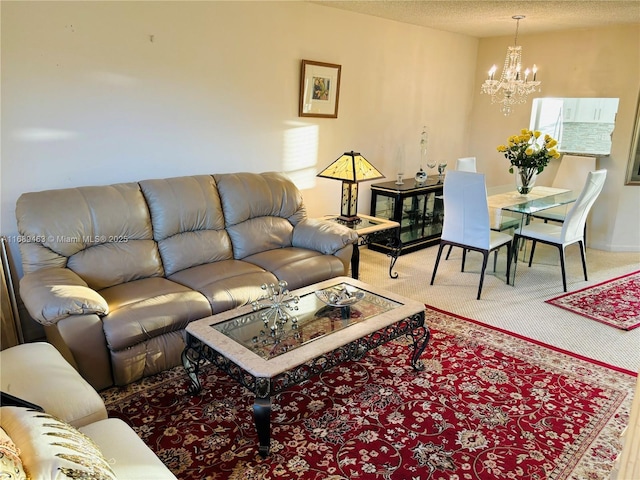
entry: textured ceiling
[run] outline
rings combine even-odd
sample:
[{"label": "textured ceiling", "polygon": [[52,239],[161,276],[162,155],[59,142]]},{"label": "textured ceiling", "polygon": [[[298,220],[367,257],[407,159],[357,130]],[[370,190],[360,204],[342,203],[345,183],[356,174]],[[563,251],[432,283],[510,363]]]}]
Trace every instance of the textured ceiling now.
[{"label": "textured ceiling", "polygon": [[516,21],[511,18],[515,15],[523,15],[527,17],[520,21],[519,34],[527,34],[575,28],[603,26],[630,23],[640,23],[640,0],[612,1],[608,0],[598,1],[585,0],[579,1],[567,0],[545,1],[530,0],[525,1],[431,0],[353,0],[349,1],[333,0],[320,0],[312,2],[328,6],[411,24],[478,37],[491,37],[515,34]]}]

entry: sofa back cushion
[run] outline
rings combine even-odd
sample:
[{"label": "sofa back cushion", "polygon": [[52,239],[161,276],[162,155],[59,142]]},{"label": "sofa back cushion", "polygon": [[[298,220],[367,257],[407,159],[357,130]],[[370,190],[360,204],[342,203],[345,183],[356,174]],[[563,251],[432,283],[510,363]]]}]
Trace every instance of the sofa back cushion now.
[{"label": "sofa back cushion", "polygon": [[224,229],[225,223],[215,181],[211,175],[199,175],[140,181],[140,185],[148,204],[152,221],[154,238],[158,244],[166,275],[169,276],[183,269],[208,263],[232,258],[231,242],[227,233]]},{"label": "sofa back cushion", "polygon": [[90,287],[97,290],[125,282],[163,274],[162,266],[156,244],[153,239],[149,212],[138,183],[123,183],[105,186],[93,186],[25,193],[17,201],[16,212],[24,274],[46,267],[67,267],[81,276]]},{"label": "sofa back cushion", "polygon": [[263,174],[248,173],[218,174],[214,176],[218,189],[227,230],[233,246],[233,255],[236,260],[259,252],[291,246],[293,227],[307,216],[300,191],[283,173],[268,172]]}]

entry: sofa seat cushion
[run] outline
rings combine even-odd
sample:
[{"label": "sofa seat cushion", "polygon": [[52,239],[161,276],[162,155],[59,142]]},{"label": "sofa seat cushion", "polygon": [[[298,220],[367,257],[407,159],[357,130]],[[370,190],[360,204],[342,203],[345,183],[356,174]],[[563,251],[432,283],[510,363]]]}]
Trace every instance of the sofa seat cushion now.
[{"label": "sofa seat cushion", "polygon": [[21,452],[21,458],[25,471],[30,478],[39,480],[81,478],[90,478],[96,480],[115,480],[116,476],[97,445],[87,436],[68,424],[46,413],[22,407],[0,407],[0,424]]},{"label": "sofa seat cushion", "polygon": [[171,472],[127,424],[120,419],[111,418],[80,428],[81,432],[91,438],[100,449],[103,455],[109,463],[117,478],[129,480],[178,480]]},{"label": "sofa seat cushion", "polygon": [[[107,418],[107,412],[101,397],[85,379],[67,362],[53,345],[43,342],[21,344],[4,350],[0,354],[2,369],[0,384],[2,391],[40,406],[47,412],[77,427]],[[55,385],[55,388],[42,388],[48,385]]]},{"label": "sofa seat cushion", "polygon": [[265,293],[261,288],[262,284],[278,283],[278,279],[271,273],[256,265],[239,260],[226,260],[182,270],[169,278],[201,293],[209,300],[213,314],[248,304],[258,298]]},{"label": "sofa seat cushion", "polygon": [[103,318],[103,327],[108,346],[113,351],[121,350],[166,333],[181,330],[191,321],[205,317],[211,314],[209,303],[203,295],[184,286],[159,276],[130,282],[105,289],[99,292],[108,303],[110,313]]},{"label": "sofa seat cushion", "polygon": [[293,247],[287,247],[258,253],[245,258],[244,260],[257,265],[274,273],[279,280],[287,281],[288,288],[292,290],[338,276],[344,275],[344,266],[340,258],[330,255],[324,255],[316,251]]}]

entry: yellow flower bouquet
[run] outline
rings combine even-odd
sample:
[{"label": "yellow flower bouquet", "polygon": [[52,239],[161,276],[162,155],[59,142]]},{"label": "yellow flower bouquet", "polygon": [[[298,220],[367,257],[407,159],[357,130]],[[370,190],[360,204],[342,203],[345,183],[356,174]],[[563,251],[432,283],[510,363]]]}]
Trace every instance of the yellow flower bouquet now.
[{"label": "yellow flower bouquet", "polygon": [[513,173],[516,166],[518,177],[518,189],[523,193],[528,193],[532,186],[532,180],[534,180],[536,175],[542,172],[552,158],[559,158],[560,154],[556,149],[557,141],[547,134],[541,139],[541,132],[522,129],[520,134],[509,137],[507,145],[499,145],[496,150],[500,152],[510,161],[511,165],[508,172]]}]

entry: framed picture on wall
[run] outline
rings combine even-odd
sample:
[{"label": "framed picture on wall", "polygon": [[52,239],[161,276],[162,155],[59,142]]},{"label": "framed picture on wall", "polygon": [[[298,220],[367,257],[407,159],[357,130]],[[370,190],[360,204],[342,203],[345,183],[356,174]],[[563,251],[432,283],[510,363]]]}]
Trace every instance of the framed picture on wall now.
[{"label": "framed picture on wall", "polygon": [[338,106],[340,85],[341,65],[319,62],[308,60],[302,60],[301,69],[299,101],[299,116],[304,117],[316,117],[337,118],[338,114]]}]

